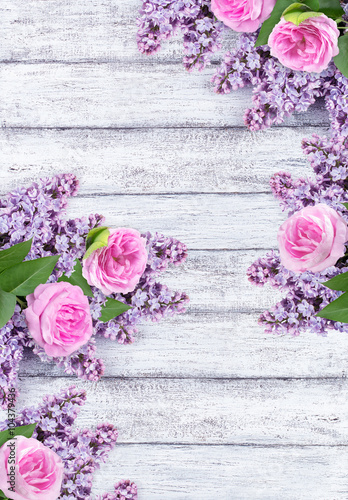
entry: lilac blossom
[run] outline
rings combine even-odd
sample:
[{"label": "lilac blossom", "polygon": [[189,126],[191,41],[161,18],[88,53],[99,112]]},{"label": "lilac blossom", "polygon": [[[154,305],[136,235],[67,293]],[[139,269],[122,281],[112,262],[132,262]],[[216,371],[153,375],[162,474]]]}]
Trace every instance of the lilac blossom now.
[{"label": "lilac blossom", "polygon": [[[249,268],[247,273],[250,281],[257,286],[263,286],[267,284],[285,293],[285,297],[271,309],[262,313],[258,322],[265,327],[265,331],[280,334],[290,334],[295,336],[306,330],[325,336],[330,329],[348,332],[348,325],[323,318],[314,315],[339,296],[341,292],[334,291],[321,284],[338,274],[348,271],[347,254],[332,266],[319,273],[314,273],[309,271],[302,273],[295,273],[286,269],[280,262],[279,252],[272,250],[263,257],[258,258]],[[348,211],[343,204],[348,202],[348,137],[343,136],[335,136],[330,139],[322,138],[314,134],[311,139],[304,139],[302,143],[303,151],[307,156],[314,173],[314,178],[293,180],[290,174],[281,172],[273,176],[270,183],[274,195],[279,200],[283,211],[287,211],[289,216],[295,212],[307,206],[319,203],[324,203],[336,210],[348,223]]]},{"label": "lilac blossom", "polygon": [[162,42],[179,33],[183,34],[184,55],[183,62],[186,69],[190,71],[194,68],[201,70],[208,64],[212,54],[221,48],[221,37],[223,26],[214,16],[209,9],[210,0],[144,0],[138,21],[137,41],[140,52],[149,55],[158,51],[161,47]]},{"label": "lilac blossom", "polygon": [[[108,423],[98,424],[95,430],[83,429],[75,429],[73,425],[81,407],[86,403],[86,392],[72,386],[66,390],[62,390],[57,396],[48,395],[43,398],[43,402],[40,406],[25,408],[18,413],[15,422],[16,426],[26,425],[35,423],[36,427],[33,436],[60,456],[64,464],[64,474],[61,492],[60,500],[76,499],[81,500],[92,500],[91,492],[93,483],[93,474],[107,459],[110,452],[116,444],[118,433],[114,426]],[[115,484],[115,492],[96,497],[96,499],[121,500],[129,499],[137,500],[137,489],[135,484],[127,480]],[[7,430],[9,421],[0,422],[0,430]]]},{"label": "lilac blossom", "polygon": [[[324,98],[329,115],[332,131],[336,134],[348,134],[348,81],[332,63],[320,74],[292,70],[283,66],[276,58],[272,57],[268,46],[254,47],[258,32],[240,35],[235,48],[226,53],[212,78],[215,93],[226,94],[246,86],[253,86],[252,107],[244,112],[244,120],[247,127],[252,130],[261,130],[281,123],[292,114],[305,112],[319,98]],[[221,42],[225,27],[210,13],[210,0],[144,0],[138,23],[137,41],[139,50],[146,54],[151,54],[161,49],[161,43],[179,32],[184,33],[184,65],[189,71],[195,68],[204,69],[213,53],[221,49]],[[343,2],[341,3],[346,13],[343,17],[348,23],[348,6]]]},{"label": "lilac blossom", "polygon": [[[71,275],[76,259],[82,259],[85,252],[85,240],[89,231],[103,223],[104,218],[98,214],[72,219],[66,219],[65,209],[69,197],[77,194],[78,182],[74,174],[58,175],[51,179],[42,179],[28,188],[16,189],[0,201],[0,248],[5,249],[17,243],[33,238],[31,250],[27,258],[32,259],[57,254],[61,254],[58,263],[49,281],[54,282],[64,273]],[[114,319],[106,323],[98,321],[101,309],[107,298],[96,287],[92,288],[94,297],[90,301],[91,314],[94,322],[95,337],[101,335],[124,344],[133,342],[138,323],[143,320],[157,321],[177,313],[183,313],[189,297],[183,292],[173,292],[157,281],[158,276],[170,265],[178,266],[184,262],[187,256],[187,247],[176,239],[157,234],[145,233],[148,256],[148,263],[142,278],[134,291],[124,295],[114,293],[111,297],[130,305],[131,309]],[[95,381],[101,377],[104,371],[103,361],[97,358],[95,338],[67,358],[49,358],[41,347],[36,344],[30,335],[21,308],[17,305],[13,317],[0,331],[0,403],[3,404],[9,387],[15,387],[19,365],[23,355],[23,347],[29,347],[45,362],[53,361],[70,375],[75,375],[83,379]]]}]

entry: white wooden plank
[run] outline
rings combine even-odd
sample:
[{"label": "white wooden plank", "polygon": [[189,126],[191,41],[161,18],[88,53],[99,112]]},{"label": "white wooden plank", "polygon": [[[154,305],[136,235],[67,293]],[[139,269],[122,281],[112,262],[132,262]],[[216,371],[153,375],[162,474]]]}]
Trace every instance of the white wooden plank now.
[{"label": "white wooden plank", "polygon": [[16,130],[0,129],[0,192],[4,194],[16,186],[25,186],[41,176],[52,175],[65,171],[75,173],[80,181],[80,194],[102,193],[108,194],[219,192],[251,192],[270,191],[269,176],[280,169],[290,171],[295,177],[311,174],[311,169],[302,152],[301,140],[315,132],[324,135],[325,129],[301,127],[296,129],[278,128],[254,134],[244,129],[225,130],[221,129],[153,129],[119,130]]},{"label": "white wooden plank", "polygon": [[[72,198],[69,203],[69,215],[75,217],[86,215],[91,212],[96,212],[106,215],[106,224],[111,227],[124,226],[133,227],[141,231],[159,232],[167,234],[177,238],[187,244],[190,249],[217,249],[221,250],[234,249],[272,248],[277,246],[276,240],[278,228],[287,216],[281,212],[277,200],[270,194],[231,195],[217,194],[188,195],[184,194],[179,196],[171,195],[117,196],[93,196]],[[233,268],[226,268],[225,272],[231,272]],[[254,225],[249,225],[252,220]]]},{"label": "white wooden plank", "polygon": [[[145,61],[146,57],[138,52],[136,42],[136,19],[142,3],[140,0],[110,0],[106,1],[92,0],[85,0],[81,2],[53,0],[27,0],[9,0],[0,7],[1,26],[0,37],[0,60],[9,61],[54,61],[77,62],[86,61],[141,60]],[[147,59],[149,63],[157,63],[163,61],[181,61],[183,54],[182,36],[178,35],[170,41],[163,43],[163,49]],[[232,30],[226,30],[223,52],[233,46],[236,35]],[[220,56],[214,55],[214,61]]]},{"label": "white wooden plank", "polygon": [[130,478],[138,484],[139,497],[143,500],[274,500],[342,500],[348,497],[347,476],[347,448],[309,447],[302,448],[294,447],[274,448],[256,447],[200,446],[158,446],[118,445],[111,454],[111,459],[95,473],[94,491],[99,494],[106,490],[112,491],[114,483],[121,478]]},{"label": "white wooden plank", "polygon": [[[104,359],[106,367],[105,375],[109,377],[238,377],[345,377],[348,363],[348,339],[345,334],[330,331],[325,339],[310,332],[297,337],[267,335],[257,323],[258,313],[275,303],[282,295],[269,287],[260,288],[252,286],[246,279],[245,270],[259,252],[192,252],[185,267],[168,270],[160,280],[172,288],[185,290],[189,293],[191,301],[186,314],[157,323],[141,323],[134,345],[124,346],[103,338],[97,338],[97,355]],[[53,364],[44,364],[28,350],[20,372],[22,376],[65,376],[64,372]]]},{"label": "white wooden plank", "polygon": [[[3,127],[195,127],[223,127],[244,126],[243,119],[244,110],[251,105],[251,89],[242,89],[227,96],[218,95],[213,92],[209,80],[213,72],[212,68],[201,73],[194,72],[189,74],[178,64],[148,65],[133,63],[122,63],[63,65],[58,63],[38,64],[18,64],[0,64],[0,122]],[[319,106],[313,106],[312,112],[299,114],[286,121],[287,125],[308,125],[315,126],[328,124],[327,112]]]},{"label": "white wooden plank", "polygon": [[[120,443],[215,444],[282,445],[345,445],[348,437],[348,402],[347,397],[348,381],[344,379],[282,380],[258,380],[248,379],[236,380],[202,379],[141,379],[105,379],[98,383],[76,382],[79,387],[84,387],[88,392],[88,402],[79,416],[79,426],[88,427],[93,422],[110,421],[119,427]],[[44,394],[52,393],[67,385],[67,380],[57,379],[39,378],[21,378],[21,395],[17,406],[36,404]]]},{"label": "white wooden plank", "polygon": [[[347,336],[338,332],[329,332],[329,337],[317,337],[312,332],[305,333],[298,337],[266,335],[257,323],[257,314],[225,313],[212,312],[196,314],[192,311],[183,316],[156,324],[141,324],[134,345],[123,346],[103,338],[97,338],[97,356],[105,360],[105,377],[140,378],[158,377],[169,378],[211,377],[216,378],[249,378],[304,377],[308,378],[323,377],[345,377],[348,360],[347,346],[348,342]],[[57,376],[64,377],[65,373],[54,364],[44,364],[28,350],[21,365],[20,377],[40,376],[51,377]]]}]

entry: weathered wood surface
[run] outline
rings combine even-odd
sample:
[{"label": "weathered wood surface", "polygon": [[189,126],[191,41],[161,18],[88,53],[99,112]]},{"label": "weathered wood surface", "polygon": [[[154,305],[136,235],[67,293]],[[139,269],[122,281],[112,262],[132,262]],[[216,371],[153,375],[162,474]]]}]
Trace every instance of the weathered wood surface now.
[{"label": "weathered wood surface", "polygon": [[347,467],[347,447],[275,447],[181,446],[120,445],[112,454],[114,462],[103,465],[96,482],[98,490],[112,489],[112,477],[116,469],[117,477],[128,477],[137,474],[138,481],[143,497],[153,500],[187,500],[188,498],[204,500],[255,500],[322,500],[347,498],[348,492],[346,475]]},{"label": "weathered wood surface", "polygon": [[[153,195],[141,196],[133,195],[115,196],[99,194],[101,195],[79,198],[72,198],[69,203],[69,213],[75,218],[91,212],[106,214],[106,223],[113,227],[125,226],[133,227],[139,230],[164,233],[169,234],[185,242],[189,249],[208,249],[212,250],[270,248],[275,247],[278,228],[285,218],[279,207],[278,202],[269,194],[254,194],[236,195],[214,194]],[[254,218],[254,223],[250,232],[244,230]],[[229,228],[226,232],[226,222]]]},{"label": "weathered wood surface", "polygon": [[[70,127],[87,128],[192,127],[244,127],[243,116],[245,109],[251,105],[251,90],[247,87],[224,97],[213,93],[209,79],[212,74],[212,68],[203,72],[187,73],[180,64],[147,65],[116,62],[97,64],[93,63],[73,64],[49,63],[13,64],[0,63],[0,124],[4,127]],[[312,108],[311,112],[294,115],[286,121],[287,125],[317,126],[328,125],[327,111],[317,105]]]},{"label": "weathered wood surface", "polygon": [[[297,338],[267,336],[257,324],[257,315],[282,297],[276,291],[250,286],[244,272],[254,259],[276,245],[276,230],[285,217],[270,193],[268,181],[274,171],[289,170],[295,176],[312,174],[300,148],[301,139],[315,133],[327,134],[328,118],[322,103],[312,107],[309,112],[291,117],[280,127],[261,133],[250,133],[243,125],[243,112],[251,103],[251,89],[244,89],[227,96],[214,95],[210,78],[216,68],[189,74],[181,66],[182,48],[180,37],[165,44],[163,50],[150,58],[138,54],[135,41],[138,0],[9,0],[0,5],[0,194],[38,177],[73,171],[81,181],[80,195],[69,203],[69,215],[82,216],[92,211],[105,213],[109,225],[126,225],[176,236],[186,242],[191,250],[186,264],[160,277],[170,288],[187,290],[192,298],[187,314],[156,324],[142,324],[134,346],[122,346],[102,338],[98,339],[98,354],[106,360],[105,378],[98,384],[85,383],[69,378],[29,353],[21,369],[21,397],[18,405],[37,403],[43,395],[75,382],[88,390],[88,401],[77,422],[89,428],[98,421],[109,420],[119,428],[119,444],[108,463],[95,474],[94,492],[111,491],[113,483],[122,478],[130,478],[139,484],[139,500],[303,500],[342,500],[348,497],[347,460],[348,409],[346,372],[348,353],[348,336],[336,333],[322,339],[310,332]],[[234,44],[235,36],[230,32],[224,44],[226,50]]]},{"label": "weathered wood surface", "polygon": [[70,130],[25,129],[14,130],[0,129],[0,193],[4,194],[15,187],[25,185],[35,177],[66,172],[75,173],[80,180],[79,195],[95,193],[112,194],[129,194],[146,193],[159,194],[205,192],[233,193],[270,192],[269,181],[270,174],[284,169],[291,172],[295,178],[301,175],[310,175],[310,168],[301,149],[301,140],[315,133],[326,134],[326,128],[301,127],[297,128],[278,128],[254,134],[245,129],[150,129],[146,128],[126,130]]},{"label": "weathered wood surface", "polygon": [[[138,378],[132,379],[110,378],[94,384],[79,381],[77,385],[88,390],[88,402],[80,413],[78,422],[83,428],[92,422],[109,421],[117,423],[120,443],[215,444],[243,445],[346,445],[348,437],[347,391],[348,381],[337,378],[330,380],[289,380],[271,379],[265,380],[187,379]],[[24,379],[19,404],[30,405],[40,401],[43,395],[66,386],[66,380],[39,377],[32,379]]]}]

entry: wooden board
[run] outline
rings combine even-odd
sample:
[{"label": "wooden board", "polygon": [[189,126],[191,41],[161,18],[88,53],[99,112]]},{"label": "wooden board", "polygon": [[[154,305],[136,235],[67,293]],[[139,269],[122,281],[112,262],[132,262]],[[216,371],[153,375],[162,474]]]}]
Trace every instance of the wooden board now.
[{"label": "wooden board", "polygon": [[233,130],[198,128],[143,129],[94,130],[0,129],[0,193],[4,194],[9,190],[29,183],[35,177],[66,172],[75,173],[80,180],[80,195],[95,193],[112,194],[162,194],[216,192],[220,193],[269,192],[270,174],[284,169],[291,172],[294,177],[311,175],[310,167],[301,150],[301,140],[315,132],[325,134],[326,128],[300,127],[296,128],[280,128],[254,133],[242,128]]},{"label": "wooden board", "polygon": [[[274,172],[285,169],[298,176],[312,173],[300,150],[301,139],[314,133],[327,134],[328,117],[322,102],[290,118],[281,126],[262,133],[250,133],[243,124],[243,111],[251,105],[251,89],[244,89],[224,97],[213,93],[210,79],[222,54],[214,54],[213,65],[201,73],[187,73],[182,66],[182,40],[178,37],[164,44],[163,50],[150,58],[140,55],[135,44],[136,19],[141,0],[8,0],[0,6],[0,194],[39,177],[73,171],[81,181],[79,196],[69,203],[69,216],[82,216],[92,211],[105,213],[109,226],[123,225],[174,235],[187,243],[190,250],[186,265],[168,271],[160,279],[174,289],[185,289],[192,298],[187,314],[156,324],[143,324],[133,346],[124,346],[98,338],[98,353],[106,362],[105,378],[98,384],[79,382],[28,353],[21,367],[21,396],[17,406],[37,403],[43,395],[75,382],[88,390],[88,402],[78,418],[78,425],[92,427],[99,421],[111,420],[119,429],[119,443],[110,460],[95,475],[94,492],[112,491],[112,485],[121,478],[130,478],[139,484],[139,500],[345,500],[348,496],[347,467],[348,410],[346,373],[348,337],[335,332],[322,339],[309,332],[297,338],[266,336],[256,322],[259,313],[279,300],[281,294],[269,289],[250,286],[244,273],[252,261],[276,245],[276,230],[285,217],[270,192],[269,179]],[[234,47],[236,36],[229,30],[224,42],[224,51]]]},{"label": "wooden board", "polygon": [[[212,68],[202,72],[187,73],[180,64],[161,64],[157,66],[139,63],[117,62],[111,63],[100,63],[64,64],[58,63],[0,64],[0,123],[2,127],[95,128],[190,127],[244,127],[243,118],[244,110],[251,106],[251,89],[245,88],[226,96],[217,95],[212,90],[209,80],[213,73]],[[327,112],[317,105],[312,108],[311,113],[297,114],[287,120],[285,124],[296,126],[327,126],[328,121]]]}]

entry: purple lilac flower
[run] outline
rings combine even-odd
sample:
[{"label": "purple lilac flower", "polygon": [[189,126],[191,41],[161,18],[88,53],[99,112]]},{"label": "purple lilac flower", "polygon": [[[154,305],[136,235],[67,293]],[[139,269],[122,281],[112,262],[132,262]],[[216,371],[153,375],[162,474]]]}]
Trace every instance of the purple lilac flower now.
[{"label": "purple lilac flower", "polygon": [[[42,179],[27,189],[23,188],[14,191],[0,201],[0,248],[5,249],[17,243],[33,238],[32,248],[27,258],[32,259],[57,254],[61,256],[49,281],[54,282],[65,272],[69,277],[73,270],[75,259],[82,259],[85,251],[85,239],[91,229],[102,224],[104,218],[97,214],[75,219],[66,219],[65,208],[69,197],[77,194],[78,182],[74,174],[58,175],[52,179]],[[147,233],[143,235],[147,242],[148,262],[146,269],[135,291],[124,295],[114,293],[111,297],[131,305],[132,309],[105,324],[98,320],[102,306],[107,299],[98,289],[93,288],[94,297],[90,301],[91,310],[96,335],[102,335],[120,343],[133,343],[138,323],[145,319],[156,321],[171,315],[184,312],[189,297],[184,293],[171,291],[164,285],[157,281],[157,277],[171,265],[177,266],[183,263],[187,256],[187,247],[177,240],[158,234]],[[30,336],[21,308],[17,305],[14,315],[4,328],[0,329],[0,403],[4,404],[7,392],[9,387],[16,387],[17,374],[24,347],[29,347],[45,362],[52,361]],[[68,357],[52,359],[70,375],[75,375],[86,380],[98,380],[104,372],[103,360],[97,358],[95,341],[93,337],[90,342]]]},{"label": "purple lilac flower", "polygon": [[[314,273],[309,271],[302,273],[295,273],[286,269],[281,264],[278,251],[272,251],[257,260],[247,270],[249,281],[258,286],[269,284],[273,287],[285,292],[285,297],[271,309],[262,313],[258,322],[265,327],[265,331],[281,334],[299,335],[301,331],[309,330],[321,335],[326,335],[328,330],[332,329],[348,332],[348,325],[317,317],[314,315],[339,296],[340,292],[333,291],[321,284],[338,274],[348,271],[348,265],[347,256],[339,260],[336,264],[319,273]],[[309,205],[324,203],[330,206],[340,213],[348,223],[348,211],[342,203],[348,202],[348,137],[338,136],[328,139],[313,135],[311,139],[304,139],[302,143],[303,151],[307,156],[314,173],[314,178],[293,180],[290,174],[281,172],[273,176],[270,183],[274,195],[280,202],[283,211],[287,211],[289,216],[295,212]]]},{"label": "purple lilac flower", "polygon": [[[281,65],[277,59],[271,56],[268,46],[255,47],[257,33],[240,35],[236,48],[227,52],[212,78],[215,93],[226,94],[245,86],[253,86],[252,108],[245,110],[244,121],[249,129],[258,130],[267,128],[274,124],[279,124],[294,113],[305,112],[318,98],[323,97],[328,110],[333,133],[348,135],[348,79],[339,72],[333,63],[320,74],[294,71]],[[224,28],[216,19],[209,9],[211,1],[205,0],[144,0],[138,23],[139,28],[137,38],[139,50],[146,54],[151,54],[159,50],[162,42],[180,31],[184,33],[184,65],[189,71],[194,68],[203,69],[208,62],[211,55],[221,48],[221,41]],[[348,22],[348,6],[342,2],[346,14],[342,17]]]},{"label": "purple lilac flower", "polygon": [[[110,452],[116,444],[118,433],[114,426],[107,423],[98,425],[94,431],[87,429],[74,429],[73,425],[81,406],[85,405],[86,395],[85,391],[72,386],[55,396],[49,394],[43,398],[43,402],[38,408],[30,407],[18,412],[15,422],[17,426],[37,423],[33,436],[60,456],[64,463],[64,475],[60,500],[66,500],[71,498],[81,500],[92,500],[91,491],[93,482],[93,474],[98,467],[106,461]],[[96,498],[116,500],[117,499],[137,499],[137,487],[128,481],[123,481],[116,484],[114,493],[106,493],[101,497]],[[8,421],[0,422],[0,431],[8,428]]]},{"label": "purple lilac flower", "polygon": [[221,37],[223,26],[214,16],[209,9],[210,0],[144,0],[138,21],[137,41],[140,52],[149,55],[158,51],[161,47],[161,43],[179,32],[183,34],[184,48],[184,55],[183,62],[186,69],[190,71],[194,68],[201,70],[208,64],[211,54],[215,52],[221,48]]}]

